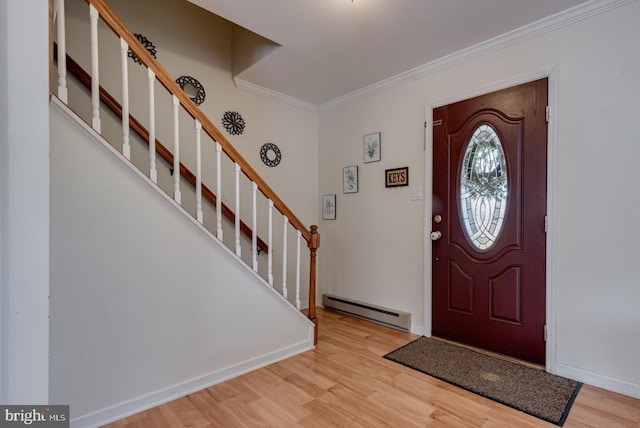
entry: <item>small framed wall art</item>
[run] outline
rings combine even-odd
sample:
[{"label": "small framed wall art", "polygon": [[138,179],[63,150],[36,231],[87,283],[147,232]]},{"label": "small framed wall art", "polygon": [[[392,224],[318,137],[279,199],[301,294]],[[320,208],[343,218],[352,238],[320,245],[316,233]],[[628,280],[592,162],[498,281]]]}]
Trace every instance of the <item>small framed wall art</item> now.
[{"label": "small framed wall art", "polygon": [[349,166],[343,168],[343,193],[358,193],[358,166]]},{"label": "small framed wall art", "polygon": [[403,167],[399,168],[389,169],[385,170],[385,187],[400,187],[409,185],[409,176],[408,167]]},{"label": "small framed wall art", "polygon": [[366,163],[380,161],[381,159],[381,135],[380,131],[375,133],[369,134],[364,136],[363,144],[364,154],[364,162]]},{"label": "small framed wall art", "polygon": [[322,200],[322,216],[323,220],[336,220],[336,194],[330,195],[323,195]]}]

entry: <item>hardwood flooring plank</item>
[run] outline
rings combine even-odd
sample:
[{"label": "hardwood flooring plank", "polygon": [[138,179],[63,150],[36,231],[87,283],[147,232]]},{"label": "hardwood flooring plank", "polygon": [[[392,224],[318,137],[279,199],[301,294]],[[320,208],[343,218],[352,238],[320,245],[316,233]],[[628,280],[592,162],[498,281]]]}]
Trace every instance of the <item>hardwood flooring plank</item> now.
[{"label": "hardwood flooring plank", "polygon": [[638,400],[609,391],[598,388],[588,385],[584,385],[581,389],[581,391],[576,402],[577,403],[604,414],[612,413],[622,420],[626,423],[636,424],[640,427],[640,412],[638,412]]},{"label": "hardwood flooring plank", "polygon": [[214,399],[209,390],[203,390],[188,396],[194,407],[200,411],[211,423],[212,427],[239,426],[243,426],[243,421],[234,414],[234,413]]},{"label": "hardwood flooring plank", "polygon": [[276,407],[280,413],[285,414],[291,419],[296,421],[308,416],[309,412],[302,407],[313,398],[302,390],[286,382],[274,386],[270,386],[251,383],[252,388],[260,394],[261,398],[249,404],[257,402],[268,401],[272,407]]},{"label": "hardwood flooring plank", "polygon": [[386,427],[413,426],[412,421],[397,416],[378,406],[348,387],[342,385],[338,385],[329,389],[329,393],[321,397],[320,400],[330,405],[335,409],[338,409],[340,413],[348,418],[368,427]]},{"label": "hardwood flooring plank", "polygon": [[[113,423],[109,428],[249,427],[300,427],[321,428],[334,427],[363,428],[392,427],[533,428],[556,427],[554,425],[385,359],[382,356],[418,338],[414,335],[318,308],[319,342],[315,349]],[[565,423],[564,428],[587,428],[640,427],[640,401],[584,384]]]},{"label": "hardwood flooring plank", "polygon": [[234,416],[232,418],[238,421],[236,425],[232,420],[228,420],[228,427],[266,427],[270,426],[261,416],[250,407],[251,403],[245,403],[241,402],[235,398],[230,398],[232,399],[226,400],[219,405]]},{"label": "hardwood flooring plank", "polygon": [[334,405],[331,400],[324,400],[320,397],[306,404],[305,407],[310,410],[310,415],[300,421],[301,426],[308,427],[318,427],[322,428],[329,427],[342,427],[365,428],[372,426],[370,423],[363,422],[361,417],[351,411],[345,411],[339,406]]},{"label": "hardwood flooring plank", "polygon": [[[286,411],[283,411],[279,406],[274,406],[273,402],[265,398],[262,398],[249,404],[247,407],[253,410],[260,420],[262,422],[267,424],[267,426],[288,428],[286,427],[294,427],[298,426],[296,419]],[[308,416],[308,411],[306,413]]]},{"label": "hardwood flooring plank", "polygon": [[213,388],[208,388],[207,391],[214,400],[218,402],[223,402],[228,399],[235,398],[244,403],[252,402],[260,398],[259,394],[252,390],[244,384],[241,377],[239,377],[217,385]]}]

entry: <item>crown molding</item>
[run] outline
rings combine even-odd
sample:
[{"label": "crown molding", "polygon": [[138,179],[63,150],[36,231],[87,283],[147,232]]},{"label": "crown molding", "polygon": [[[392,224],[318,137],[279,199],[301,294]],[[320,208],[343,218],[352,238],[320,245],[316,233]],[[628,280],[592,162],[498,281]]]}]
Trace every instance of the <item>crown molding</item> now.
[{"label": "crown molding", "polygon": [[298,108],[316,113],[318,113],[318,105],[284,94],[283,93],[260,86],[234,76],[234,82],[237,88],[254,94]]},{"label": "crown molding", "polygon": [[411,81],[460,64],[501,49],[520,43],[524,41],[606,12],[621,6],[631,3],[637,0],[593,0],[566,10],[477,44],[383,80],[316,106],[317,110],[322,113],[352,102],[356,100]]},{"label": "crown molding", "polygon": [[283,103],[305,110],[318,113],[325,112],[371,95],[455,66],[493,52],[522,42],[527,40],[595,16],[636,1],[637,0],[592,0],[585,3],[555,14],[532,23],[422,65],[318,105],[254,84],[236,77],[234,81],[237,88]]}]

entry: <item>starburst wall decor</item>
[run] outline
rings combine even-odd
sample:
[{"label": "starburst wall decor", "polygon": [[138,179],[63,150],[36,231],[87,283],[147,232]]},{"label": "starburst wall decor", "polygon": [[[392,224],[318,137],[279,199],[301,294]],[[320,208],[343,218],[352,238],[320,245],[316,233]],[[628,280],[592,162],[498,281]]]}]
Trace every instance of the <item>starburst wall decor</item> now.
[{"label": "starburst wall decor", "polygon": [[[142,34],[136,33],[135,36],[138,40],[145,48],[153,58],[157,58],[156,53],[157,55],[157,50],[153,43],[149,40]],[[130,48],[127,55],[134,60],[133,61],[141,65],[142,65],[142,61],[135,55]]]},{"label": "starburst wall decor", "polygon": [[241,115],[237,112],[233,111],[226,111],[223,116],[222,123],[226,130],[232,135],[240,135],[243,133],[245,126],[245,122]]}]

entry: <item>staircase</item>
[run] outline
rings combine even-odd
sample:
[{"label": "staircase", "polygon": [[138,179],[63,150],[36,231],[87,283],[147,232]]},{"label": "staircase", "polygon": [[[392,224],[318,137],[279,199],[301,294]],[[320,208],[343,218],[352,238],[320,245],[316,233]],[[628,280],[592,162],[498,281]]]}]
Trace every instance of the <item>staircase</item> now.
[{"label": "staircase", "polygon": [[[53,182],[52,223],[57,232],[51,242],[64,242],[69,249],[52,257],[52,283],[68,284],[78,279],[72,261],[83,260],[78,272],[89,272],[97,278],[83,292],[64,290],[64,300],[52,291],[52,330],[77,329],[75,335],[52,335],[52,386],[52,398],[82,394],[81,403],[71,403],[72,426],[97,426],[302,351],[318,341],[315,307],[316,253],[320,243],[316,225],[307,228],[102,0],[87,0],[87,20],[91,30],[91,70],[85,71],[67,54],[64,0],[55,0],[53,8],[57,62],[52,107],[52,172],[57,174]],[[99,27],[106,24],[118,39],[121,63],[109,65],[122,76],[121,94],[110,94],[100,86],[100,58]],[[169,99],[174,138],[168,142],[157,139],[156,112]],[[129,86],[131,51],[145,67],[148,85],[144,88]],[[77,343],[92,343],[91,351],[101,347],[96,332],[108,343],[117,343],[118,349],[103,349],[97,365]],[[301,314],[305,293],[308,303],[306,315],[312,336],[307,343],[303,326],[299,321],[290,326],[287,313]],[[147,98],[146,118],[133,116],[131,99]],[[88,387],[110,382],[111,373],[131,373],[112,388]],[[86,87],[86,100],[72,99],[69,82]],[[115,117],[120,124],[117,138],[102,128]],[[149,337],[123,338],[146,323]],[[85,121],[75,112],[90,101],[90,117]],[[67,346],[74,349],[74,368],[65,362]],[[264,333],[268,318],[279,332]],[[120,335],[104,327],[108,321],[122,330]],[[301,257],[302,243],[309,248],[309,258]],[[234,351],[227,353],[215,345],[224,343]],[[187,359],[175,349],[191,349]],[[232,337],[235,331],[247,336],[242,340]],[[193,138],[185,137],[184,129],[190,129]],[[72,208],[89,200],[94,201],[77,209]],[[190,312],[195,319],[183,319]],[[207,357],[208,361],[189,361]]]}]

